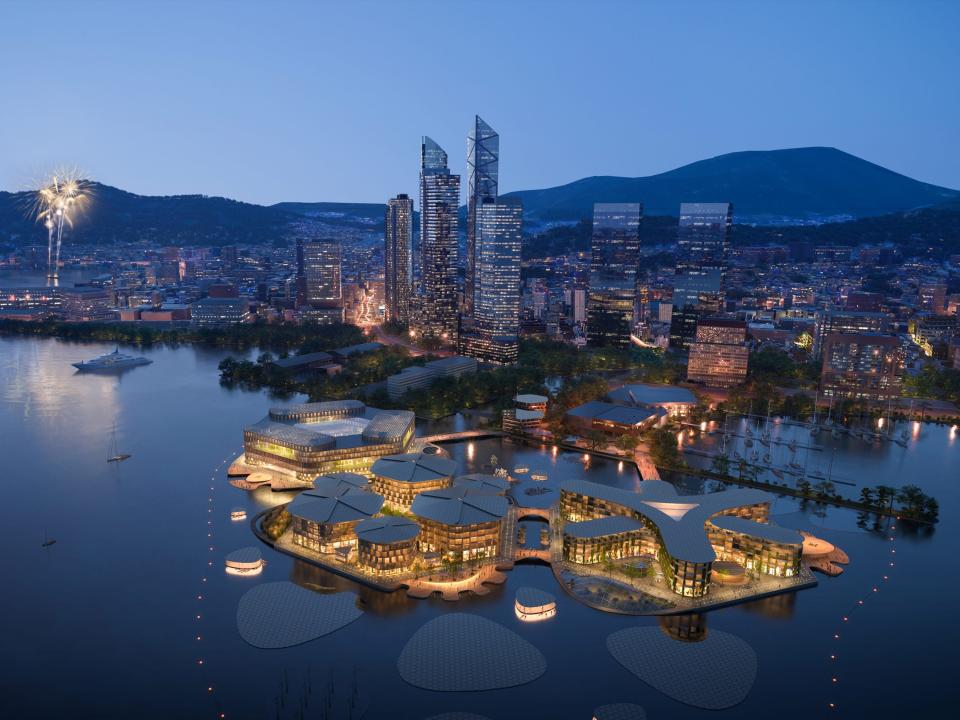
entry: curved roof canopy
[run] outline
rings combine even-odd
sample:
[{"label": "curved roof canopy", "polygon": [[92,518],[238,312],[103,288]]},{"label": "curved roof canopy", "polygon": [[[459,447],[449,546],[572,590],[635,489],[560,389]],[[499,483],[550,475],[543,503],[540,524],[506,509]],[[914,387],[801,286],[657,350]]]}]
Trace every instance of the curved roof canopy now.
[{"label": "curved roof canopy", "polygon": [[421,482],[445,478],[452,478],[457,468],[456,462],[448,458],[433,454],[421,452],[385,456],[377,460],[371,467],[371,472],[375,475],[398,481],[409,482]]},{"label": "curved roof canopy", "polygon": [[465,526],[498,521],[507,513],[508,505],[506,498],[500,495],[472,494],[468,489],[461,487],[453,487],[444,489],[422,492],[415,497],[410,510],[417,516],[446,525]]}]

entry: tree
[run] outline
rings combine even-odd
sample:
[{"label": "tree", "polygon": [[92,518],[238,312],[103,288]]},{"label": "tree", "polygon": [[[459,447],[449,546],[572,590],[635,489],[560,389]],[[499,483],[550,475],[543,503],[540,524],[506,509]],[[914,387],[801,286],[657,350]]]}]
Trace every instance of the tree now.
[{"label": "tree", "polygon": [[635,433],[627,432],[617,438],[616,443],[615,442],[617,448],[627,454],[632,454],[636,449],[640,442],[640,438]]},{"label": "tree", "polygon": [[595,450],[602,448],[607,444],[607,436],[601,430],[593,429],[589,431],[586,437],[589,447]]},{"label": "tree", "polygon": [[861,490],[860,497],[860,502],[871,507],[874,503],[875,499],[873,491],[869,488],[866,487]]}]

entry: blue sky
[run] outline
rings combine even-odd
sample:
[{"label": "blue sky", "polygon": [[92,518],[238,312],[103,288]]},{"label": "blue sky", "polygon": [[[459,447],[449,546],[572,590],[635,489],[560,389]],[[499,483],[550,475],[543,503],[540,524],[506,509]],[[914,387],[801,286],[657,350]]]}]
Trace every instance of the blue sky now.
[{"label": "blue sky", "polygon": [[0,2],[0,189],[22,189],[54,165],[78,165],[100,181],[143,194],[204,193],[263,203],[319,200],[380,202],[397,191],[415,194],[420,134],[429,134],[449,151],[454,172],[464,172],[466,136],[473,113],[478,113],[501,133],[501,191],[553,186],[593,174],[648,175],[727,151],[832,145],[921,180],[960,188],[960,85],[958,79],[960,3],[913,0],[909,2],[576,2],[527,0],[474,2],[55,2]]}]

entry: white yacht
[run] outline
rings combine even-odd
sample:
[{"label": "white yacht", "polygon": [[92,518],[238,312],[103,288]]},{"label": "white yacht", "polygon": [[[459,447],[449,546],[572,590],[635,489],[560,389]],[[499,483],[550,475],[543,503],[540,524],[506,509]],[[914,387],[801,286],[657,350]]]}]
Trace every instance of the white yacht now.
[{"label": "white yacht", "polygon": [[151,364],[152,360],[142,357],[137,357],[120,353],[118,348],[112,352],[98,357],[88,361],[75,363],[71,364],[79,371],[104,371]]}]

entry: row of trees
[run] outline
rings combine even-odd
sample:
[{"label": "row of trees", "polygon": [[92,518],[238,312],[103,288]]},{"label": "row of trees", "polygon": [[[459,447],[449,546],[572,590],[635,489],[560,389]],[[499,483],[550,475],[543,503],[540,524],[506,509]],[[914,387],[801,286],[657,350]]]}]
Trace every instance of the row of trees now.
[{"label": "row of trees", "polygon": [[121,342],[145,346],[156,344],[200,344],[242,350],[256,347],[278,351],[289,351],[296,348],[305,353],[364,342],[365,336],[359,328],[347,324],[327,325],[259,322],[216,327],[177,326],[161,327],[137,323],[106,323],[91,322],[73,323],[50,320],[32,322],[13,320],[0,320],[0,335],[27,335],[48,336],[77,341]]}]

